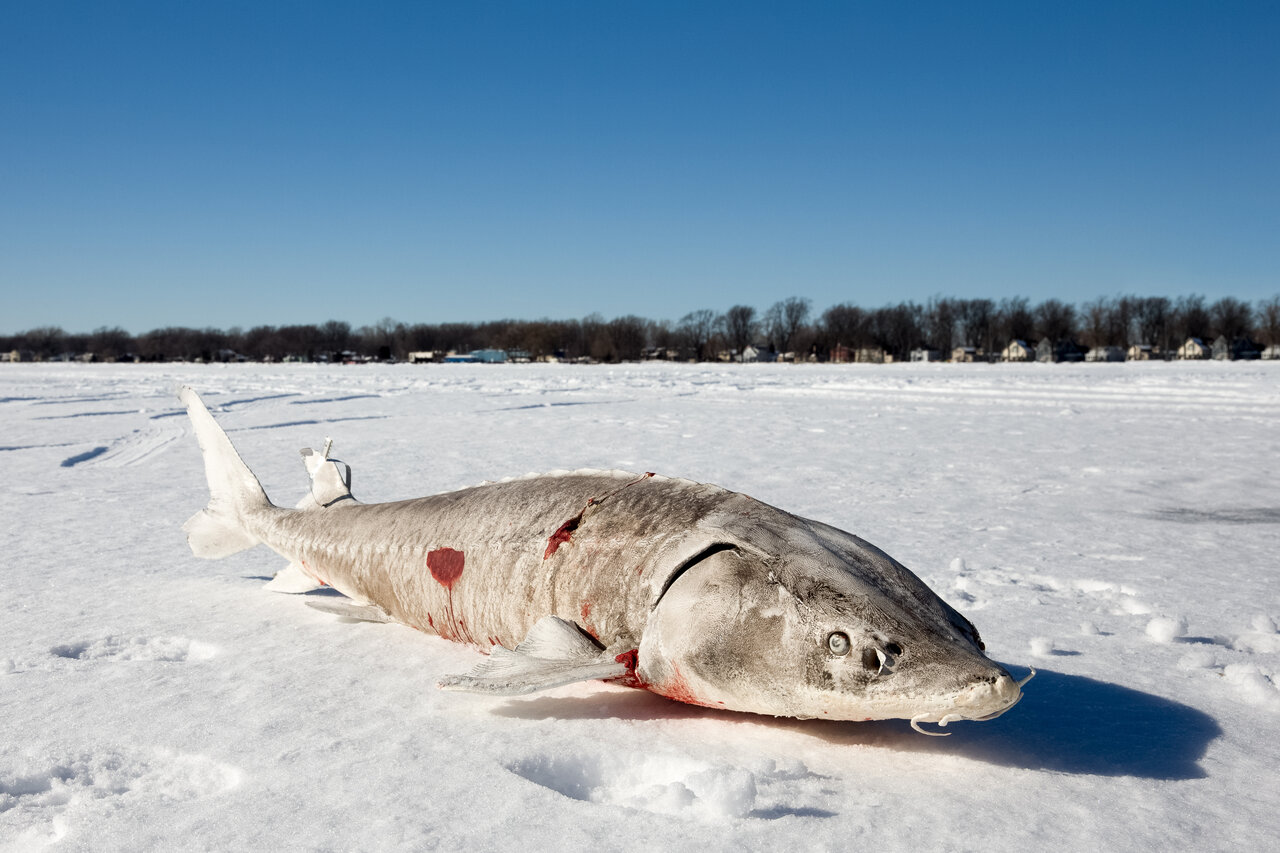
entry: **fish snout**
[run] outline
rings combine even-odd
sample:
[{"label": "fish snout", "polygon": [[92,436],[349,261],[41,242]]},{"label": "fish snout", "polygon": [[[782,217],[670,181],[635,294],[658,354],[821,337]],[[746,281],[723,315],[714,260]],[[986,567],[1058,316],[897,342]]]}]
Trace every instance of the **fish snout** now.
[{"label": "fish snout", "polygon": [[998,716],[1018,702],[1021,697],[1021,685],[1007,673],[996,675],[987,675],[977,681],[962,692],[955,700],[956,710],[970,720],[987,720]]}]

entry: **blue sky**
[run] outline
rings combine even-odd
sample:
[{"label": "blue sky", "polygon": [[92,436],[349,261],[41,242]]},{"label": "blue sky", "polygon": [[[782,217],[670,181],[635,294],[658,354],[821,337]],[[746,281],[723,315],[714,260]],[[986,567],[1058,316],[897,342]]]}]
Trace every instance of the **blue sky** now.
[{"label": "blue sky", "polygon": [[345,319],[358,326],[387,317],[412,322],[630,314],[675,319],[689,311],[808,295],[818,310],[845,300],[872,306],[939,294],[1081,301],[1113,293],[1264,297],[1280,292],[1280,12],[1275,3],[582,3],[66,2],[7,0],[0,16],[0,333],[53,324],[75,332],[116,324],[135,332],[166,325],[241,327]]}]

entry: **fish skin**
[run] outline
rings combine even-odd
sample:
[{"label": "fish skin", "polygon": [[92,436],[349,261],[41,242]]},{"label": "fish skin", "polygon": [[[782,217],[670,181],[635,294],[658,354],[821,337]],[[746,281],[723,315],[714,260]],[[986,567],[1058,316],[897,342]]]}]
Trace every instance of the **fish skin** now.
[{"label": "fish skin", "polygon": [[[975,627],[901,564],[859,537],[717,486],[651,474],[589,470],[530,476],[411,500],[365,505],[349,497],[349,479],[329,478],[322,494],[292,510],[272,504],[193,390],[180,390],[204,453],[212,500],[185,525],[194,554],[217,558],[261,542],[359,605],[374,605],[391,620],[453,640],[513,648],[549,615],[579,625],[612,656],[632,662],[628,682],[682,702],[763,714],[850,720],[904,718],[917,722],[991,718],[1019,701],[1021,688],[1003,668],[986,658]],[[833,631],[848,635],[851,649],[835,655],[827,643]],[[306,460],[314,478],[324,463]]]},{"label": "fish skin", "polygon": [[[377,604],[399,622],[455,639],[488,646],[487,637],[511,648],[544,616],[553,615],[579,624],[607,648],[641,636],[648,614],[671,570],[707,546],[714,535],[700,524],[730,506],[760,503],[720,488],[681,480],[619,472],[581,471],[485,485],[423,498],[380,504],[342,504],[320,511],[267,509],[247,519],[250,531],[279,554],[304,565],[328,585],[355,600]],[[444,549],[462,552],[466,563],[451,589],[434,578],[427,564],[430,553]],[[586,509],[583,519],[567,541],[547,558],[548,539],[565,521]],[[590,500],[617,491],[611,496],[589,506]]]}]

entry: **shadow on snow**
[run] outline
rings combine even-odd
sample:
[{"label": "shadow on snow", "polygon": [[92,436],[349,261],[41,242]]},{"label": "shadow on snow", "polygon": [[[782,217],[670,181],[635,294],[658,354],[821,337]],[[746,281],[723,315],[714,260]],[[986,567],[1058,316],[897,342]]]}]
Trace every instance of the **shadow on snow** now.
[{"label": "shadow on snow", "polygon": [[1207,774],[1197,765],[1209,746],[1223,731],[1211,716],[1181,703],[1107,682],[1040,669],[1017,706],[998,719],[989,722],[952,724],[950,738],[928,738],[912,731],[904,721],[843,722],[812,720],[771,719],[680,704],[642,691],[611,690],[580,698],[542,697],[511,701],[493,711],[500,716],[535,719],[617,718],[626,719],[717,718],[740,723],[746,720],[795,732],[838,745],[861,745],[919,753],[959,756],[999,766],[1077,774],[1172,780],[1204,778]]}]

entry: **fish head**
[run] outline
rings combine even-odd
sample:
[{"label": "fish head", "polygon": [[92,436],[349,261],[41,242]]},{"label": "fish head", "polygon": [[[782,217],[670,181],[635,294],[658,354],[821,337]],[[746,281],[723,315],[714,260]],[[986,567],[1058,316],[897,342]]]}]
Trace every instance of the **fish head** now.
[{"label": "fish head", "polygon": [[841,720],[910,719],[912,723],[991,719],[1013,706],[1021,697],[1021,686],[1003,667],[987,658],[975,628],[906,569],[879,550],[849,534],[829,529],[836,537],[835,547],[810,534],[777,556],[741,544],[722,546],[679,573],[663,592],[647,623],[639,650],[639,676],[651,690],[677,700],[717,708],[791,717]]}]

